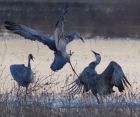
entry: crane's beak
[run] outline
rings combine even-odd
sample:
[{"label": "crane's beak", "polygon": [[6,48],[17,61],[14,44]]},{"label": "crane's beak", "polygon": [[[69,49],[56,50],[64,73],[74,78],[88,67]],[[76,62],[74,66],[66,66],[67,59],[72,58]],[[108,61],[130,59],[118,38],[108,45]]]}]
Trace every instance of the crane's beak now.
[{"label": "crane's beak", "polygon": [[32,55],[32,58],[31,58],[34,63],[34,59],[35,59]]},{"label": "crane's beak", "polygon": [[91,50],[91,52],[95,54],[95,57],[97,53],[95,51]]}]

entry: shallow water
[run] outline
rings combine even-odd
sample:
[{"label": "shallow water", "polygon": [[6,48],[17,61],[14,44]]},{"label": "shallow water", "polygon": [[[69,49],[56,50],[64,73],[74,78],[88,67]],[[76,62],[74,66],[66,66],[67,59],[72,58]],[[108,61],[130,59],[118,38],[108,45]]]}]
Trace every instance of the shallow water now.
[{"label": "shallow water", "polygon": [[[140,41],[136,40],[129,40],[131,39],[123,40],[119,39],[111,40],[105,40],[99,37],[97,37],[91,40],[86,40],[84,44],[79,40],[74,41],[69,44],[67,49],[68,51],[70,50],[74,51],[74,55],[71,58],[72,63],[75,67],[77,73],[80,73],[91,61],[95,60],[95,59],[94,55],[90,52],[91,49],[95,51],[100,53],[102,57],[102,61],[101,62],[97,67],[97,72],[100,73],[106,68],[110,61],[115,61],[121,65],[128,79],[132,85],[131,89],[133,90],[137,89],[138,91],[140,88],[140,83],[139,79],[140,75],[139,69],[140,71]],[[1,36],[0,39],[0,67],[1,71],[4,67],[5,68],[0,80],[1,86],[1,92],[5,91],[10,90],[14,83],[15,83],[12,79],[9,69],[9,65],[14,64],[20,64],[24,63],[27,64],[27,57],[29,53],[33,54],[35,58],[34,62],[32,62],[32,67],[36,69],[37,73],[37,76],[42,76],[44,77],[49,75],[53,73],[50,68],[54,56],[52,51],[49,50],[48,47],[38,42],[28,41],[30,40],[24,40],[22,37],[14,35],[4,34],[6,35]],[[67,76],[68,76],[73,73],[69,65],[70,64],[66,64],[63,69],[54,74],[49,80],[49,82],[61,82],[59,85],[55,86],[58,92],[58,88],[59,88],[64,85]],[[69,80],[73,80],[73,76],[71,76]]]}]

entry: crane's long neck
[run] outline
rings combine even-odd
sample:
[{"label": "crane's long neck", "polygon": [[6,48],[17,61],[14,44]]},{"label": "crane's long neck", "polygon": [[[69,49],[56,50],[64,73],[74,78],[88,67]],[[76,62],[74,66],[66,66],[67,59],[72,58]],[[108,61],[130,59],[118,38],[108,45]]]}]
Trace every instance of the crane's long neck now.
[{"label": "crane's long neck", "polygon": [[97,66],[100,62],[101,60],[101,56],[100,55],[96,55],[95,65]]},{"label": "crane's long neck", "polygon": [[28,57],[28,68],[31,68],[31,59],[32,58]]},{"label": "crane's long neck", "polygon": [[89,64],[90,68],[95,70],[96,66],[100,63],[101,59],[101,56],[100,55],[96,55],[96,60],[94,61]]}]

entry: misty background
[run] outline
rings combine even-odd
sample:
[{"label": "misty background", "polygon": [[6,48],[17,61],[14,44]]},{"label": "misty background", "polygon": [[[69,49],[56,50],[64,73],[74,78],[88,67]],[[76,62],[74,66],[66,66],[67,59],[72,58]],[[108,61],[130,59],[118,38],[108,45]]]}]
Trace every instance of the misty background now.
[{"label": "misty background", "polygon": [[72,31],[77,31],[88,37],[100,36],[111,37],[124,37],[139,38],[140,36],[140,1],[138,0],[68,0],[70,1],[62,0],[0,0],[0,24],[3,25],[4,20],[9,20],[26,25],[51,35],[54,29],[54,26],[58,18],[65,3],[69,4],[69,11],[67,15],[66,14],[65,27],[66,33]]}]

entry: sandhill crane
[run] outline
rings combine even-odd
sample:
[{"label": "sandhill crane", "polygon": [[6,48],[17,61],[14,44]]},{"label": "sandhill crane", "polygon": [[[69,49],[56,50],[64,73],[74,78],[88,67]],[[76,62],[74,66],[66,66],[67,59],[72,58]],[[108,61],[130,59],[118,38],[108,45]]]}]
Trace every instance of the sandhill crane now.
[{"label": "sandhill crane", "polygon": [[53,40],[47,36],[42,33],[38,32],[35,30],[24,25],[19,24],[9,21],[5,21],[5,25],[6,29],[11,30],[11,31],[24,37],[25,37],[25,39],[33,40],[34,41],[38,41],[44,44],[45,45],[47,45],[50,49],[54,51],[54,59],[53,63],[52,63],[50,68],[54,71],[60,70],[67,62],[71,65],[70,61],[70,57],[71,53],[69,55],[66,51],[66,48],[67,44],[71,42],[74,39],[80,38],[83,42],[84,41],[80,34],[81,33],[75,32],[69,33],[68,35],[64,35],[64,27],[63,20],[64,22],[64,17],[68,10],[66,8],[63,13],[61,17],[60,17],[55,26],[56,26],[55,29],[53,37],[54,37],[54,40]]},{"label": "sandhill crane", "polygon": [[91,90],[91,91],[96,98],[98,103],[100,103],[100,101],[98,97],[99,94],[102,100],[102,96],[116,92],[113,89],[114,86],[118,88],[119,92],[121,92],[125,89],[125,85],[127,88],[129,84],[130,87],[131,85],[124,74],[124,73],[120,65],[117,63],[113,61],[111,61],[107,67],[101,74],[97,74],[96,69],[95,71],[96,66],[100,63],[101,59],[101,55],[100,54],[93,51],[91,51],[95,54],[96,60],[92,62],[86,67],[75,81],[68,85],[70,86],[69,90],[68,90],[71,95],[73,95],[77,93],[80,93],[82,90],[83,88],[83,93],[88,91]]},{"label": "sandhill crane", "polygon": [[29,53],[28,58],[28,65],[26,66],[23,64],[16,64],[10,65],[10,71],[12,76],[17,83],[18,85],[17,97],[18,97],[19,89],[20,91],[20,86],[26,87],[25,100],[26,98],[27,92],[29,84],[34,82],[33,71],[32,73],[31,64],[31,60],[35,59],[34,58],[31,53],[30,55]]}]

